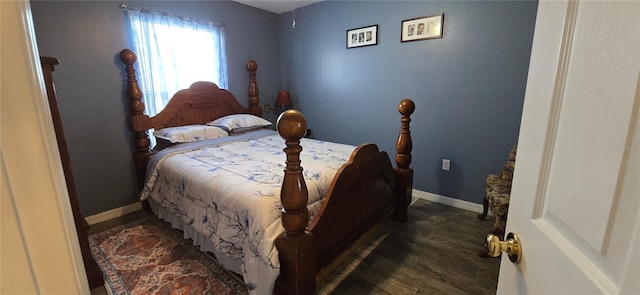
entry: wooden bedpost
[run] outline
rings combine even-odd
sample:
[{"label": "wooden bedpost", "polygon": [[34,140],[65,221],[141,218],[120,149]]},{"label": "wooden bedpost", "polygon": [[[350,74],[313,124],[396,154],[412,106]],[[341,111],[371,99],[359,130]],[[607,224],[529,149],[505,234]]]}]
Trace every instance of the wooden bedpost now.
[{"label": "wooden bedpost", "polygon": [[409,124],[411,120],[410,117],[415,109],[415,105],[413,101],[409,99],[402,99],[398,106],[398,110],[402,115],[400,132],[397,140],[396,147],[397,152],[395,158],[397,166],[396,171],[397,175],[396,194],[396,202],[393,214],[393,220],[400,222],[406,222],[408,219],[407,212],[407,208],[411,202],[413,185],[413,169],[409,167],[411,160],[412,142]]},{"label": "wooden bedpost", "polygon": [[314,247],[314,236],[306,230],[309,218],[307,207],[308,193],[301,166],[300,155],[301,150],[300,141],[307,131],[307,124],[303,114],[295,110],[288,110],[281,114],[277,122],[277,129],[280,135],[286,142],[285,152],[287,157],[285,173],[281,191],[282,215],[281,219],[285,232],[276,239],[276,246],[279,252],[280,266],[281,272],[276,282],[275,294],[313,294],[316,287],[316,271]]},{"label": "wooden bedpost", "polygon": [[129,100],[129,108],[133,126],[135,153],[134,157],[135,161],[137,177],[140,188],[144,185],[145,174],[147,162],[147,158],[149,154],[150,141],[147,136],[146,131],[149,127],[145,129],[138,128],[138,124],[133,123],[142,116],[148,118],[148,116],[143,114],[145,109],[145,106],[142,100],[143,94],[138,84],[134,65],[137,61],[137,57],[135,53],[129,49],[125,49],[120,52],[120,59],[126,65],[127,81],[127,97]]},{"label": "wooden bedpost", "polygon": [[246,67],[249,72],[249,89],[248,93],[249,97],[249,110],[252,114],[257,116],[262,117],[262,109],[259,104],[259,90],[257,84],[256,76],[256,72],[258,67],[257,63],[253,60],[248,60]]}]

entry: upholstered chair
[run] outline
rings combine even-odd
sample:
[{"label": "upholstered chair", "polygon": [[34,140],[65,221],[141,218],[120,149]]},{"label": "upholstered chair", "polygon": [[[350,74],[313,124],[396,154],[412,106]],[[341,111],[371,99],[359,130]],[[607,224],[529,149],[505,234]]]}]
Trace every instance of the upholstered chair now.
[{"label": "upholstered chair", "polygon": [[500,236],[504,234],[506,223],[509,204],[517,150],[517,146],[514,146],[511,150],[508,157],[499,174],[489,174],[486,179],[485,196],[483,200],[483,213],[478,215],[478,219],[484,219],[490,209],[494,218],[494,223],[493,227],[490,231],[490,233]]}]

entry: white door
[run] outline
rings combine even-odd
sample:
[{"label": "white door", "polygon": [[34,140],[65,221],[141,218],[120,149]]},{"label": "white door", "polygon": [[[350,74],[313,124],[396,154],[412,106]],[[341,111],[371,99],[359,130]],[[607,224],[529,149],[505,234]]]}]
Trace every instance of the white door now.
[{"label": "white door", "polygon": [[506,232],[518,233],[522,249],[522,261],[518,264],[511,263],[505,254],[502,258],[498,288],[499,294],[640,294],[640,123],[639,119],[640,99],[640,0],[614,2],[606,1],[540,1],[538,10],[520,133],[514,180]]},{"label": "white door", "polygon": [[0,294],[90,294],[68,195],[61,161],[39,61],[29,0],[15,1],[0,1],[0,25],[2,29],[0,64],[1,145],[0,154]]}]

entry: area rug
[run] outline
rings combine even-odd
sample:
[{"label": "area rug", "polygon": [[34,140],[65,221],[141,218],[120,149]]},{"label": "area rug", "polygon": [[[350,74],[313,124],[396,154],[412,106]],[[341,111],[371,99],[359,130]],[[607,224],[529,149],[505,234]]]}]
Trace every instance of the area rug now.
[{"label": "area rug", "polygon": [[105,287],[111,295],[148,294],[247,294],[247,288],[240,278],[222,268],[211,256],[202,252],[189,241],[183,238],[182,234],[154,216],[150,216],[89,237],[92,252],[103,272],[105,277]]}]

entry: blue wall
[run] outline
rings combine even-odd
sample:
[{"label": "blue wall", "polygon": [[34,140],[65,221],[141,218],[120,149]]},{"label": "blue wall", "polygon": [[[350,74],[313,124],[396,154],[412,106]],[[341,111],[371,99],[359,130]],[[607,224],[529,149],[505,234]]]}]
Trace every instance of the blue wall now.
[{"label": "blue wall", "polygon": [[[81,210],[84,215],[92,215],[139,201],[139,194],[135,181],[132,155],[133,151],[129,129],[129,122],[125,114],[128,105],[124,91],[124,70],[118,56],[120,50],[131,47],[126,27],[125,15],[117,1],[30,1],[40,55],[56,57],[61,61],[54,73],[54,78],[65,135],[67,142]],[[126,1],[131,5],[225,24],[229,77],[229,88],[243,104],[247,105],[248,77],[245,66],[249,58],[258,61],[258,79],[261,97],[274,97],[280,87],[280,71],[278,33],[278,15],[231,1],[163,1],[157,2],[145,1],[135,2]]]},{"label": "blue wall", "polygon": [[[316,138],[354,144],[373,142],[393,155],[399,127],[398,102],[403,98],[412,98],[417,106],[411,122],[413,143],[414,188],[424,191],[477,203],[481,203],[486,175],[500,170],[512,145],[517,142],[538,2],[510,1],[326,1],[295,10],[296,27],[292,28],[293,13],[283,14],[280,19],[280,45],[283,88],[290,90],[295,107],[303,111]],[[400,43],[401,20],[444,13],[444,30],[442,39]],[[346,30],[379,24],[378,46],[346,49]],[[442,158],[451,159],[451,171],[441,171]]]},{"label": "blue wall", "polygon": [[[410,97],[416,102],[417,108],[412,120],[414,184],[416,189],[477,203],[481,202],[486,174],[499,171],[510,148],[517,140],[537,6],[537,2],[473,1],[327,1],[295,10],[296,28],[291,27],[293,13],[275,14],[229,1],[126,1],[129,5],[223,23],[226,31],[230,90],[244,103],[247,91],[246,60],[257,60],[261,103],[273,105],[278,89],[289,89],[296,108],[304,112],[314,136],[321,139],[354,144],[376,142],[393,157],[400,118],[396,108],[400,99]],[[119,1],[30,1],[40,55],[57,57],[61,63],[53,73],[82,213],[92,215],[139,201],[133,168],[131,138],[125,113],[127,103],[123,88],[124,76],[118,54],[121,49],[131,47]],[[445,13],[443,39],[400,43],[401,20]],[[378,46],[346,49],[346,30],[375,24],[379,25]],[[452,169],[448,173],[440,170],[441,158],[452,159]],[[264,115],[273,121],[276,112]]]}]

